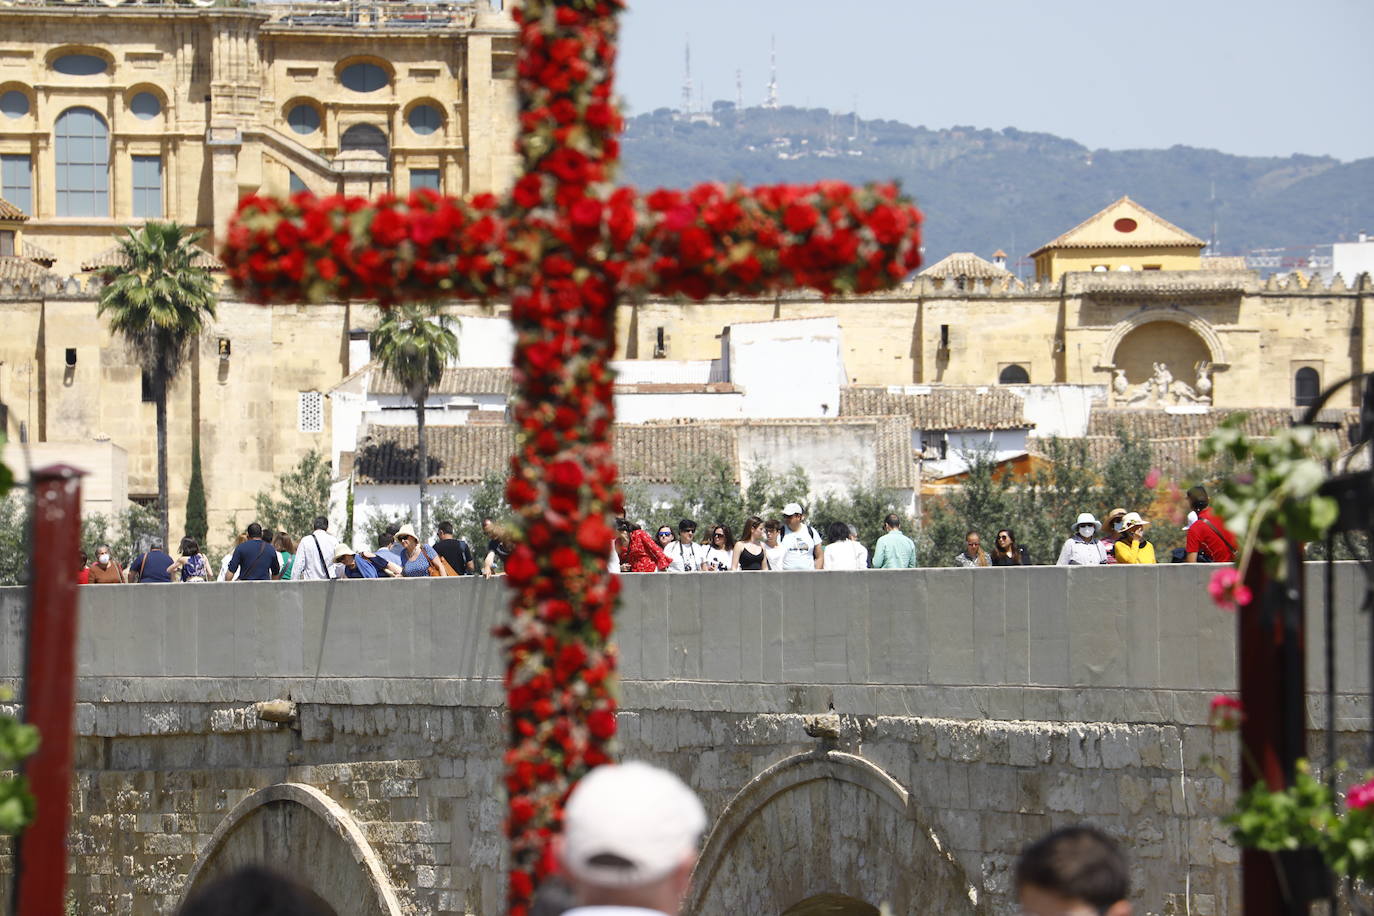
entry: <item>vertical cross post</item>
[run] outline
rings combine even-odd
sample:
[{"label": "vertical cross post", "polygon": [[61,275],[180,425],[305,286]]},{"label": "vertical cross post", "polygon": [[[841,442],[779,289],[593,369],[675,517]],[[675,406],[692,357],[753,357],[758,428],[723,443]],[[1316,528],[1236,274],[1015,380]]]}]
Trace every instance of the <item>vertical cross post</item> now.
[{"label": "vertical cross post", "polygon": [[66,465],[54,465],[32,473],[33,504],[27,634],[22,700],[26,722],[39,728],[40,746],[24,768],[36,801],[36,818],[20,837],[16,848],[16,916],[50,916],[64,912],[64,890],[67,871],[67,838],[72,772],[78,619],[78,589],[75,573],[80,542],[81,471]]}]

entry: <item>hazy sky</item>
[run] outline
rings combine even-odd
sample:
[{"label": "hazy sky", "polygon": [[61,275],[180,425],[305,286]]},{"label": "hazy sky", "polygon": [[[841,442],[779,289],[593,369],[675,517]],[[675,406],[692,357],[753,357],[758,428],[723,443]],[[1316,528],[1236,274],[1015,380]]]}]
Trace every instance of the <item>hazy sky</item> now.
[{"label": "hazy sky", "polygon": [[633,114],[681,104],[684,44],[691,43],[693,81],[708,107],[714,99],[736,100],[736,70],[741,72],[745,105],[760,104],[768,80],[769,38],[776,37],[780,104],[858,112],[864,118],[888,118],[934,128],[961,125],[1042,131],[1079,141],[1091,148],[1160,148],[1181,144],[1250,155],[1329,154],[1345,160],[1374,156],[1374,85],[1368,48],[1374,33],[1374,0],[1152,0],[935,0],[631,0],[622,27],[618,86]]}]

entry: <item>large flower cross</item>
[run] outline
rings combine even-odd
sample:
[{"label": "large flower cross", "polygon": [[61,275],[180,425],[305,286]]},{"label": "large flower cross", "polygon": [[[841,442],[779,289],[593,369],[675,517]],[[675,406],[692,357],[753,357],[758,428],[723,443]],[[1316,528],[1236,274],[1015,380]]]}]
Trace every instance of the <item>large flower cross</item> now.
[{"label": "large flower cross", "polygon": [[374,298],[384,306],[401,301],[508,296],[517,337],[513,415],[518,431],[506,496],[522,523],[505,577],[514,591],[511,617],[500,633],[506,640],[510,745],[505,758],[509,813],[511,914],[525,914],[534,885],[554,867],[550,849],[568,790],[587,769],[607,761],[615,724],[613,621],[619,581],[606,570],[613,533],[607,522],[621,501],[610,442],[616,301],[624,293],[684,294],[694,298],[810,287],[825,293],[862,293],[892,286],[919,265],[919,212],[889,184],[856,189],[840,183],[748,189],[714,184],[642,195],[611,183],[622,121],[611,93],[617,21],[624,0],[527,0],[515,13],[521,34],[518,75],[520,133],[517,144],[525,169],[507,200],[486,193],[461,200],[421,191],[404,200],[298,196],[288,202],[252,197],[243,200],[229,229],[224,258],[234,283],[258,302]]}]

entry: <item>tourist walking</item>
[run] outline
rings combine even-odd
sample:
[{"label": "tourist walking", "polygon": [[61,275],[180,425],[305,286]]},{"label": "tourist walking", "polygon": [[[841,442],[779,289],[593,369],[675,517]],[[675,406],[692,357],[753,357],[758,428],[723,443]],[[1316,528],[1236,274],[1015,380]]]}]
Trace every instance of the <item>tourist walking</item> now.
[{"label": "tourist walking", "polygon": [[314,519],[312,533],[301,539],[294,556],[291,579],[297,581],[322,580],[332,578],[331,558],[340,541],[328,532],[328,519],[322,515]]},{"label": "tourist walking", "polygon": [[465,539],[454,534],[454,526],[452,521],[440,521],[436,528],[436,538],[433,547],[437,554],[445,560],[457,575],[473,575],[475,571],[475,562],[471,547]]},{"label": "tourist walking", "polygon": [[1187,497],[1193,511],[1197,512],[1197,521],[1189,527],[1185,540],[1186,562],[1229,563],[1234,561],[1237,553],[1237,541],[1224,522],[1211,508],[1207,490],[1199,485],[1187,490]]},{"label": "tourist walking", "polygon": [[443,560],[433,549],[420,542],[412,526],[407,524],[398,529],[396,537],[404,551],[401,565],[403,577],[413,577],[444,576],[454,574],[444,568]]},{"label": "tourist walking", "polygon": [[876,542],[873,555],[873,568],[880,569],[914,568],[917,566],[915,542],[901,531],[901,519],[896,513],[889,513],[883,520],[884,533]]},{"label": "tourist walking", "polygon": [[777,519],[768,519],[764,525],[764,545],[767,568],[772,571],[781,571],[786,549],[781,542],[781,536],[784,529],[783,523]]},{"label": "tourist walking", "polygon": [[617,534],[617,542],[616,546],[619,563],[619,571],[625,573],[639,573],[664,571],[670,566],[671,560],[646,532],[639,526],[620,517],[616,520]]},{"label": "tourist walking", "polygon": [[835,521],[827,527],[828,544],[824,547],[822,568],[826,570],[854,570],[867,568],[867,550],[858,541],[851,539],[849,526],[843,522]]},{"label": "tourist walking", "polygon": [[269,581],[280,574],[280,561],[275,550],[263,538],[263,529],[258,523],[251,523],[246,530],[247,539],[235,549],[228,565],[229,581]]},{"label": "tourist walking", "polygon": [[1029,549],[1016,543],[1014,532],[1010,529],[1005,528],[998,531],[993,549],[991,553],[992,566],[1027,566],[1032,565]]},{"label": "tourist walking", "polygon": [[1091,513],[1085,512],[1080,514],[1074,524],[1073,533],[1064,543],[1056,565],[1100,565],[1109,562],[1107,549],[1098,537],[1100,524]]},{"label": "tourist walking", "polygon": [[966,568],[977,568],[988,567],[992,565],[988,554],[981,546],[981,538],[977,531],[968,531],[965,537],[965,549],[954,556],[956,565]]},{"label": "tourist walking", "polygon": [[736,571],[759,571],[769,569],[767,550],[764,544],[764,522],[757,516],[750,516],[745,522],[740,540],[733,547],[730,569]]},{"label": "tourist walking", "polygon": [[209,563],[201,551],[197,540],[189,536],[183,538],[179,546],[178,556],[174,562],[171,573],[173,580],[181,583],[204,582],[209,579]]},{"label": "tourist walking", "polygon": [[824,550],[822,541],[815,529],[805,522],[805,516],[799,503],[789,503],[782,509],[786,527],[779,540],[784,549],[781,562],[781,569],[788,571],[818,569],[824,569]]},{"label": "tourist walking", "polygon": [[675,572],[693,572],[702,570],[708,556],[708,548],[694,542],[698,524],[690,519],[684,518],[679,521],[678,529],[679,533],[678,540],[669,544],[663,551],[671,561],[669,570]]},{"label": "tourist walking", "polygon": [[1145,538],[1144,529],[1150,524],[1135,512],[1130,512],[1123,518],[1123,530],[1113,546],[1116,562],[1124,564],[1156,564],[1155,547]]},{"label": "tourist walking", "polygon": [[295,545],[290,535],[284,531],[278,531],[272,542],[274,548],[278,553],[281,570],[280,579],[289,581],[292,577],[295,551]]},{"label": "tourist walking", "polygon": [[170,570],[174,560],[166,553],[160,539],[155,538],[150,541],[149,549],[131,562],[127,571],[128,581],[164,584],[171,584]]},{"label": "tourist walking", "polygon": [[110,546],[106,544],[97,545],[95,562],[88,567],[90,584],[121,584],[127,581],[125,574],[119,563],[113,560]]}]

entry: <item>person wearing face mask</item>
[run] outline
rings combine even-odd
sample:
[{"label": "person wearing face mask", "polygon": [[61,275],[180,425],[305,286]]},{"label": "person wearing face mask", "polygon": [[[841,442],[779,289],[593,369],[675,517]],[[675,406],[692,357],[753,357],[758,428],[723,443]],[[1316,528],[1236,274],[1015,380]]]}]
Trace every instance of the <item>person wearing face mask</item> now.
[{"label": "person wearing face mask", "polygon": [[1109,562],[1107,549],[1097,535],[1100,524],[1091,513],[1086,512],[1079,515],[1074,525],[1073,535],[1064,543],[1056,565],[1100,565]]},{"label": "person wearing face mask", "polygon": [[1110,511],[1103,522],[1100,539],[1107,552],[1108,558],[1107,563],[1113,563],[1118,562],[1114,549],[1115,543],[1123,537],[1124,529],[1124,521],[1127,511],[1123,508],[1115,508]]},{"label": "person wearing face mask", "polygon": [[119,564],[112,560],[111,551],[109,545],[99,545],[96,550],[96,561],[90,565],[89,584],[121,584],[126,582],[125,576]]}]

